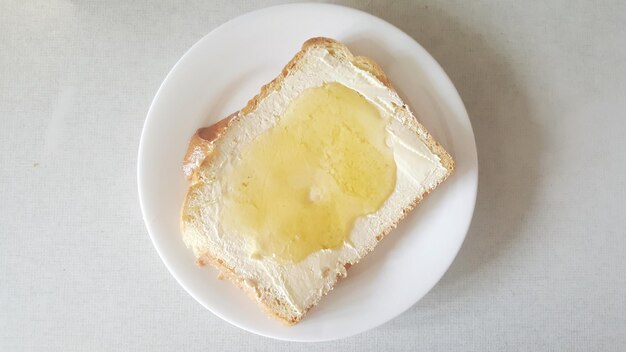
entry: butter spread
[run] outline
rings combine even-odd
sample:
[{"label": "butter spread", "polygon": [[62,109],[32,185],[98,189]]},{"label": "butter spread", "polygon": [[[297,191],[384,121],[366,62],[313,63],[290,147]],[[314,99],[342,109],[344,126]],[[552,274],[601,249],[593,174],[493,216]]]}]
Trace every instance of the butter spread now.
[{"label": "butter spread", "polygon": [[238,231],[252,241],[253,257],[271,256],[281,261],[297,262],[322,249],[336,249],[345,243],[357,218],[374,212],[380,208],[395,188],[396,166],[391,148],[386,144],[388,118],[383,118],[377,108],[356,92],[338,83],[330,83],[306,90],[291,103],[277,125],[245,146],[230,172],[224,176],[224,196],[221,222],[227,232]]}]

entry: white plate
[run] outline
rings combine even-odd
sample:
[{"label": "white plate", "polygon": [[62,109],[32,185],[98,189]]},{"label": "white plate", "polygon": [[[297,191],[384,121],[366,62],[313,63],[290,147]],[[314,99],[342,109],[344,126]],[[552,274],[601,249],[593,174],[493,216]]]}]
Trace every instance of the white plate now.
[{"label": "white plate", "polygon": [[[381,325],[405,311],[427,293],[445,273],[461,246],[472,217],[477,189],[477,156],[472,128],[461,99],[447,76],[431,56],[409,36],[390,24],[376,17],[350,8],[319,4],[295,4],[268,8],[246,14],[228,22],[205,36],[182,57],[163,82],[148,113],[141,139],[138,164],[138,185],[143,216],[153,242],[163,261],[174,277],[198,302],[223,319],[243,329],[272,338],[301,341],[319,341],[343,338]],[[215,268],[197,268],[192,253],[183,244],[179,230],[179,210],[187,185],[181,170],[181,163],[189,138],[197,128],[209,125],[244,106],[263,84],[274,78],[307,38],[325,36],[343,41],[354,53],[371,57],[379,63],[422,122],[457,161],[455,173],[426,199],[374,252],[350,270],[348,278],[341,281],[331,293],[296,326],[287,327],[269,318],[249,299],[229,282],[217,280]]]}]

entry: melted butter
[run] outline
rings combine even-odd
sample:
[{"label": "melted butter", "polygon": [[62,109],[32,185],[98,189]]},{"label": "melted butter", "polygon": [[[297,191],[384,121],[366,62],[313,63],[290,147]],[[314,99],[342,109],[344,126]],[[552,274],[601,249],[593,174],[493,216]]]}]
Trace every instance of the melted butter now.
[{"label": "melted butter", "polygon": [[221,215],[224,228],[244,235],[250,240],[255,250],[251,257],[271,256],[281,261],[297,263],[318,250],[338,248],[346,242],[356,219],[379,209],[394,190],[396,179],[396,166],[391,149],[385,144],[387,119],[383,118],[375,107],[355,91],[337,83],[331,83],[321,87],[308,89],[291,103],[277,125],[243,148],[241,155],[225,179],[224,205]]}]

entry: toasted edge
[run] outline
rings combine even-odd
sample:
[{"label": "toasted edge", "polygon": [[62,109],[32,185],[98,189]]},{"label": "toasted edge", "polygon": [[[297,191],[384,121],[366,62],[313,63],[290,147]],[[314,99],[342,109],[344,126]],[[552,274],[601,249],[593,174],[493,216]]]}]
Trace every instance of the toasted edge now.
[{"label": "toasted edge", "polygon": [[[197,170],[212,159],[215,151],[215,145],[233,120],[241,119],[256,108],[259,103],[272,92],[279,89],[284,79],[298,64],[307,51],[314,47],[321,47],[326,49],[333,55],[341,55],[359,68],[367,71],[372,74],[387,87],[399,95],[379,65],[370,58],[362,56],[354,56],[344,44],[330,38],[319,37],[309,39],[302,45],[302,49],[293,57],[276,78],[261,87],[260,93],[250,100],[240,112],[232,114],[209,127],[200,129],[192,137],[183,162],[183,168],[187,167],[189,174],[185,170],[185,176],[192,182],[183,204],[183,210],[187,202],[189,193],[197,181]],[[432,187],[427,189],[403,210],[401,216],[375,237],[375,241],[373,245],[365,249],[364,253],[357,261],[343,264],[346,269],[357,263],[374,249],[381,240],[387,235],[429,194],[440,184],[448,178],[454,169],[454,161],[448,153],[432,136],[405,104],[399,108],[407,110],[413,118],[412,123],[405,126],[415,133],[417,138],[421,139],[440,159],[447,172],[441,180]],[[292,317],[284,317],[271,308],[270,304],[260,297],[258,292],[252,287],[244,283],[244,278],[237,275],[233,269],[229,268],[222,261],[205,252],[197,256],[197,265],[202,266],[208,262],[220,271],[219,277],[228,279],[244,291],[262,307],[264,311],[288,325],[293,325],[302,320],[308,311],[318,304],[322,297],[328,294],[336,284],[339,278],[347,276],[339,273],[317,300],[303,310],[302,314]],[[201,150],[204,156],[200,162],[192,157],[196,150]],[[423,138],[417,134],[420,128],[424,133]]]}]

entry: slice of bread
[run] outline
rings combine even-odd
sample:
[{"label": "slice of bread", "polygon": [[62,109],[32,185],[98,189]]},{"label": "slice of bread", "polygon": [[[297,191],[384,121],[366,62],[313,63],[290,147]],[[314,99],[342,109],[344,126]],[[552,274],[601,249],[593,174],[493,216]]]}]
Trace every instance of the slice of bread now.
[{"label": "slice of bread", "polygon": [[[338,279],[347,275],[346,269],[357,262],[376,247],[377,243],[395,227],[402,218],[453,171],[454,161],[417,120],[399,96],[379,66],[368,58],[353,55],[343,44],[329,38],[314,38],[305,42],[302,48],[275,79],[261,88],[260,93],[238,112],[207,128],[201,129],[192,137],[183,165],[184,174],[191,181],[181,212],[181,228],[185,244],[193,250],[199,265],[210,263],[220,270],[221,276],[230,280],[244,290],[270,314],[288,324],[295,324],[332,289]],[[338,246],[326,246],[296,260],[285,260],[272,255],[260,255],[254,252],[254,242],[244,234],[234,231],[223,224],[226,206],[228,177],[242,160],[246,146],[256,142],[275,127],[288,110],[291,103],[308,90],[332,83],[338,83],[356,92],[374,106],[381,116],[388,119],[385,126],[386,142],[394,161],[395,182],[390,193],[380,207],[358,217],[350,226],[347,239]]]}]

